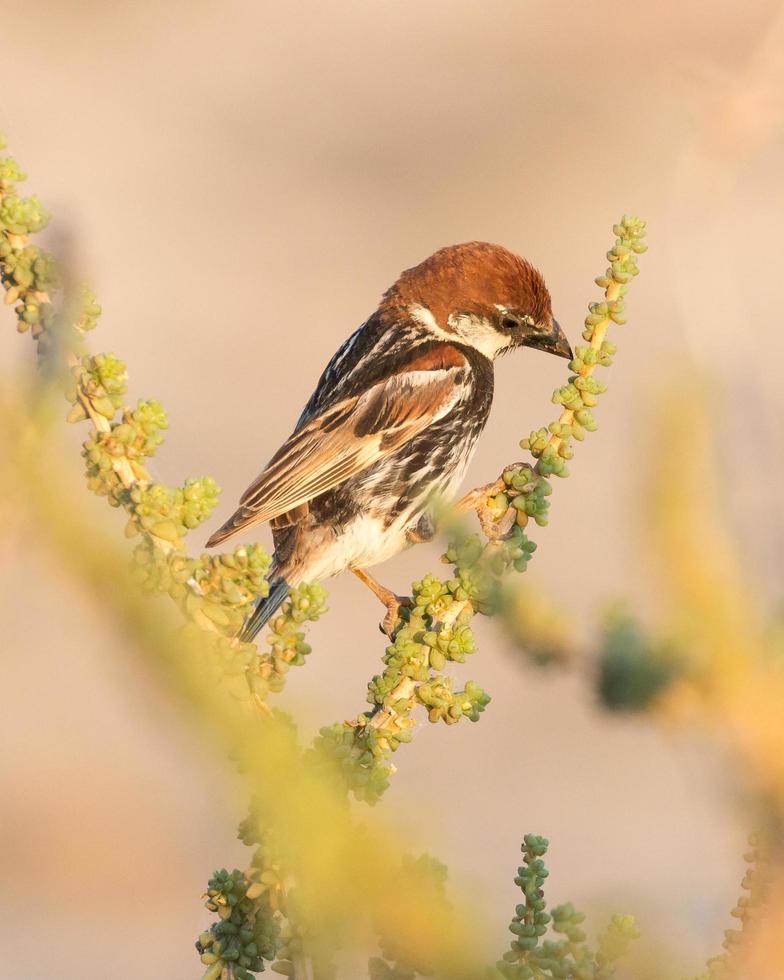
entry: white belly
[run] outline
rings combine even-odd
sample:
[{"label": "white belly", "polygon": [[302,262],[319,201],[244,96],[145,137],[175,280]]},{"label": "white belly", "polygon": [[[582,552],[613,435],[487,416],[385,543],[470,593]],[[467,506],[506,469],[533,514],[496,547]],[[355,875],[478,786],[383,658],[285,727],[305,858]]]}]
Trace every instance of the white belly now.
[{"label": "white belly", "polygon": [[405,515],[385,530],[382,518],[365,514],[346,525],[330,546],[311,556],[307,564],[307,578],[313,580],[319,580],[333,576],[349,568],[364,568],[379,564],[403,550],[408,544],[405,532],[411,520]]}]

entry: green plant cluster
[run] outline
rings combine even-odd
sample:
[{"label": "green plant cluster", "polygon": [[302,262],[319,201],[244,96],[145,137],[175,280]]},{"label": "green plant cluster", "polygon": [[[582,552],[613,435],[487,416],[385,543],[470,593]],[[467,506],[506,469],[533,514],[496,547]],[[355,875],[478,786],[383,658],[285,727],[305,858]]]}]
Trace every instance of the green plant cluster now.
[{"label": "green plant cluster", "polygon": [[[145,532],[155,538],[178,546],[187,533],[209,518],[217,502],[219,489],[211,477],[189,479],[180,487],[169,487],[156,483],[145,484],[136,483],[127,492],[127,506],[131,516],[131,533]],[[120,496],[120,502],[126,502],[124,490]]]},{"label": "green plant cluster", "polygon": [[[72,380],[67,383],[65,392],[67,400],[74,406],[68,417],[68,422],[77,422],[85,420],[88,416],[85,405],[89,404],[94,411],[108,420],[113,419],[124,403],[124,397],[127,390],[127,369],[125,364],[112,353],[92,355],[85,355],[74,364],[71,369]],[[83,395],[86,401],[80,400]]]},{"label": "green plant cluster", "polygon": [[645,221],[626,215],[613,229],[617,239],[607,254],[610,264],[603,276],[597,277],[596,283],[605,289],[605,300],[590,304],[583,336],[588,345],[578,347],[569,366],[574,373],[553,395],[553,402],[563,406],[565,413],[546,428],[533,431],[521,444],[538,460],[537,471],[541,477],[568,475],[567,461],[573,457],[572,438],[582,442],[587,432],[595,431],[598,426],[593,414],[600,395],[606,391],[606,386],[591,376],[596,366],[609,367],[616,350],[615,344],[604,338],[609,323],[622,324],[626,322],[624,297],[631,281],[639,272],[637,256],[648,249],[643,240],[645,233]]},{"label": "green plant cluster", "polygon": [[0,228],[6,232],[0,240],[0,263],[7,304],[14,304],[17,317],[17,329],[21,332],[30,331],[34,339],[39,340],[39,349],[44,350],[46,346],[42,339],[55,323],[55,311],[45,292],[36,288],[43,283],[37,272],[46,268],[46,281],[48,282],[48,266],[42,253],[34,246],[16,247],[12,244],[14,238],[3,225],[3,216],[0,208]]},{"label": "green plant cluster", "polygon": [[[411,741],[414,707],[423,706],[431,723],[455,724],[462,718],[477,722],[491,698],[474,680],[457,689],[452,678],[441,673],[448,662],[463,663],[476,649],[472,630],[468,624],[476,611],[489,612],[495,608],[498,581],[511,568],[524,568],[535,547],[517,526],[507,538],[482,544],[478,535],[459,535],[452,541],[443,559],[453,565],[454,576],[446,581],[431,575],[413,583],[411,601],[401,611],[392,642],[385,650],[383,672],[370,680],[367,699],[373,708],[352,721],[323,728],[313,748],[330,758],[344,776],[353,795],[366,802],[375,803],[387,788],[392,769],[391,757],[401,743]],[[382,710],[390,716],[378,728],[374,720]]]},{"label": "green plant cluster", "polygon": [[252,690],[257,697],[265,700],[269,693],[279,693],[284,687],[287,671],[293,666],[302,666],[312,647],[305,641],[304,623],[316,621],[327,611],[327,593],[320,583],[301,583],[292,590],[277,615],[271,620],[267,638],[270,650],[256,657],[249,672],[249,680]]},{"label": "green plant cluster", "polygon": [[502,509],[503,514],[511,506],[517,513],[517,523],[524,527],[531,518],[541,527],[548,524],[549,502],[548,498],[552,492],[552,486],[546,478],[535,472],[533,466],[523,466],[509,469],[502,474],[506,490],[493,501],[494,509]]},{"label": "green plant cluster", "polygon": [[80,335],[95,329],[102,311],[95,295],[86,283],[80,285],[75,322],[74,326]]},{"label": "green plant cluster", "polygon": [[[16,184],[25,181],[28,177],[19,167],[16,161],[10,157],[0,158],[0,193],[4,194],[13,193]],[[0,135],[0,150],[6,149],[6,144],[4,138]]]},{"label": "green plant cluster", "polygon": [[550,844],[546,838],[530,834],[525,836],[521,849],[523,853],[523,864],[519,867],[515,882],[521,889],[524,901],[517,905],[509,928],[514,937],[508,950],[496,965],[496,975],[508,980],[607,980],[615,975],[615,964],[639,935],[632,916],[616,915],[599,938],[595,952],[588,946],[582,926],[585,917],[569,903],[558,906],[548,912],[543,885],[549,874],[543,859]]},{"label": "green plant cluster", "polygon": [[[271,962],[272,971],[285,976],[296,976],[295,960],[304,956],[305,941],[300,923],[302,916],[301,911],[297,906],[297,893],[288,877],[279,855],[274,832],[268,829],[261,830],[258,809],[252,805],[248,816],[240,825],[238,835],[245,845],[254,848],[250,868],[242,875],[245,882],[245,899],[254,905],[255,921],[260,925],[267,942],[262,951],[262,958]],[[197,940],[197,948],[205,945],[204,941],[207,936],[220,936],[220,918]],[[329,971],[323,971],[326,963],[322,961],[320,977],[327,980]],[[265,969],[263,964],[252,969],[259,971]]]},{"label": "green plant cluster", "polygon": [[240,546],[232,554],[187,556],[185,537],[212,514],[220,491],[211,477],[190,478],[176,488],[152,481],[145,464],[161,445],[168,422],[163,406],[155,400],[140,400],[133,409],[125,404],[128,381],[127,365],[113,353],[90,354],[84,350],[84,335],[96,327],[101,310],[92,291],[83,286],[74,302],[66,302],[63,313],[56,317],[50,292],[58,288],[60,279],[54,257],[28,241],[28,236],[41,230],[49,219],[37,199],[20,197],[16,185],[26,177],[11,157],[0,157],[0,269],[7,302],[15,304],[19,331],[31,329],[40,349],[55,350],[63,361],[62,384],[65,397],[71,406],[68,421],[92,423],[83,447],[88,488],[128,514],[126,536],[142,538],[133,555],[135,576],[146,592],[171,595],[194,628],[210,635],[201,648],[213,654],[212,670],[224,677],[238,696],[244,687],[244,699],[255,702],[282,688],[289,666],[302,664],[309,650],[302,626],[325,610],[325,593],[320,585],[302,585],[293,593],[273,623],[268,650],[260,654],[254,645],[237,643],[233,638],[257,599],[267,595],[270,559],[259,546]]},{"label": "green plant cluster", "polygon": [[[149,476],[142,461],[152,456],[163,441],[162,431],[169,425],[161,404],[154,401],[140,401],[135,409],[126,408],[120,420],[109,422],[108,427],[93,430],[83,446],[88,488],[99,496],[106,496],[111,506],[125,506],[136,519],[139,530],[149,531],[151,526],[142,520],[143,512],[136,508],[140,498],[128,497],[142,485],[147,491]],[[164,497],[170,491],[160,485],[158,489],[150,492],[147,512],[156,512],[161,509]],[[127,467],[126,474],[121,474],[117,464],[121,460]],[[172,542],[185,533],[184,529],[170,538]],[[135,481],[132,487],[127,486],[128,475]],[[101,401],[104,408],[111,399],[102,397]],[[213,497],[217,497],[217,490],[209,484]],[[72,409],[69,419],[75,414]]]},{"label": "green plant cluster", "polygon": [[360,716],[362,720],[355,722],[336,722],[329,726],[322,727],[313,744],[309,762],[325,771],[331,771],[337,781],[341,781],[357,800],[372,805],[379,801],[389,787],[391,776],[394,770],[389,757],[400,744],[411,740],[413,736],[411,728],[403,723],[394,728],[390,725],[385,732],[364,724],[365,716]]},{"label": "green plant cluster", "polygon": [[[48,224],[49,216],[43,209],[37,197],[22,198],[16,195],[12,180],[11,185],[4,191],[3,199],[0,203],[0,223],[11,235],[20,236],[32,234],[40,231]],[[7,181],[8,175],[14,171],[15,167],[14,161],[10,161],[10,166],[7,167],[5,176]]]},{"label": "green plant cluster", "polygon": [[[615,914],[593,949],[588,945],[583,925],[585,917],[568,902],[549,910],[543,889],[549,872],[543,861],[549,845],[548,839],[529,833],[521,845],[523,864],[519,867],[515,882],[522,891],[523,901],[517,905],[509,928],[513,936],[509,949],[495,965],[482,974],[486,980],[608,980],[615,976],[617,964],[639,936],[633,916]],[[415,980],[420,976],[453,976],[448,971],[444,972],[421,951],[415,959],[407,948],[402,948],[398,935],[383,922],[377,924],[381,955],[369,961],[369,980]],[[397,888],[414,887],[419,895],[425,895],[428,907],[448,907],[445,888],[447,875],[446,867],[426,855],[416,859],[404,858],[400,879],[395,882]]]},{"label": "green plant cluster", "polygon": [[[43,349],[42,339],[55,322],[54,308],[47,292],[56,286],[58,279],[55,265],[50,255],[27,241],[27,236],[42,230],[50,220],[36,197],[23,198],[17,194],[17,184],[25,180],[26,176],[11,157],[0,157],[0,278],[6,294],[6,303],[14,306],[17,319],[17,327],[20,332],[30,331],[35,339],[39,340],[39,348]],[[0,137],[0,150],[6,146]]]},{"label": "green plant cluster", "polygon": [[[60,284],[56,266],[51,256],[34,245],[28,245],[22,248],[14,248],[7,237],[0,251],[3,261],[3,275],[8,284],[8,292],[6,300],[9,304],[17,301],[29,292],[47,292]],[[23,321],[29,326],[31,321]],[[18,315],[23,311],[17,310]]]},{"label": "green plant cluster", "polygon": [[[271,562],[270,558],[259,545],[238,545],[232,553],[206,554],[189,564],[190,578],[194,587],[185,593],[186,606],[196,594],[216,607],[216,611],[206,614],[230,636],[235,634],[248,610],[258,596],[266,596],[268,592],[267,578]],[[206,613],[207,605],[202,606]],[[222,615],[218,614],[217,609],[221,610]]]},{"label": "green plant cluster", "polygon": [[217,921],[199,936],[196,945],[202,963],[209,967],[202,980],[217,980],[226,966],[230,964],[236,980],[251,980],[254,973],[264,970],[264,961],[273,961],[280,946],[280,926],[269,901],[269,891],[239,870],[228,871],[222,868],[210,879],[205,897],[206,908],[217,915]]},{"label": "green plant cluster", "polygon": [[642,711],[651,705],[679,675],[681,669],[676,652],[665,643],[652,641],[633,618],[621,609],[611,609],[606,616],[599,648],[597,685],[599,699],[604,706],[614,711]]},{"label": "green plant cluster", "polygon": [[326,610],[326,592],[319,583],[301,584],[292,591],[271,623],[266,640],[269,649],[260,649],[253,643],[241,642],[235,638],[258,597],[267,595],[270,558],[260,545],[238,545],[232,553],[201,555],[199,559],[190,558],[178,551],[165,553],[147,539],[134,552],[136,576],[141,586],[150,594],[168,594],[177,604],[190,622],[190,628],[183,636],[213,680],[240,701],[265,702],[269,694],[282,691],[289,668],[303,665],[311,649],[305,638],[304,625],[319,618]]}]

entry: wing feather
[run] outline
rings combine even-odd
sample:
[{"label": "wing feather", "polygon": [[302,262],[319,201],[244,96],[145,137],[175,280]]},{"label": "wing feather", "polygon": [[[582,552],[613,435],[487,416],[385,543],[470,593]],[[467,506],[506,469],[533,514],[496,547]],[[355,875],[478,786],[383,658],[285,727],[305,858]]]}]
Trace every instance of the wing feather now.
[{"label": "wing feather", "polygon": [[245,527],[273,519],[304,504],[351,478],[396,450],[452,409],[462,394],[461,383],[468,362],[456,349],[450,357],[423,358],[376,384],[360,395],[339,402],[312,419],[291,435],[260,475],[242,496],[238,510],[207,542],[208,546],[217,544]]}]

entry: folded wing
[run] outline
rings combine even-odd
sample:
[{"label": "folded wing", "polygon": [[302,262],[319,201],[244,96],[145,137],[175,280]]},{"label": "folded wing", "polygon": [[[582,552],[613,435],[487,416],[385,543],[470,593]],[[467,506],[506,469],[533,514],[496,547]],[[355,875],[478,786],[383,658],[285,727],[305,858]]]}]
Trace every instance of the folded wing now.
[{"label": "folded wing", "polygon": [[360,395],[346,399],[330,407],[293,433],[242,497],[237,512],[206,542],[209,548],[248,526],[278,517],[334,488],[400,448],[411,439],[451,411],[461,396],[468,364],[459,350],[450,346],[423,355],[398,372],[378,382]]}]

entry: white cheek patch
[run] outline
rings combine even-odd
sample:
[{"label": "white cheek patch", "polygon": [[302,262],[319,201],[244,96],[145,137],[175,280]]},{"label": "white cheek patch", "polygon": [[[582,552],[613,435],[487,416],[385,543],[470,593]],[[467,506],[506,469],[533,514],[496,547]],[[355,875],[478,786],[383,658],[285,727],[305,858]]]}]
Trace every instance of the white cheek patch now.
[{"label": "white cheek patch", "polygon": [[464,341],[492,360],[501,350],[509,345],[510,337],[499,332],[487,318],[468,314],[451,314],[448,323]]},{"label": "white cheek patch", "polygon": [[410,316],[437,338],[450,342],[461,341],[479,351],[491,360],[504,348],[508,346],[510,338],[496,330],[490,321],[485,318],[469,314],[451,314],[448,320],[451,331],[447,331],[440,326],[430,310],[424,306],[416,305],[409,309]]},{"label": "white cheek patch", "polygon": [[426,307],[419,305],[414,305],[409,308],[409,315],[421,326],[438,338],[454,342],[455,338],[455,334],[445,330],[439,325],[431,311]]}]

